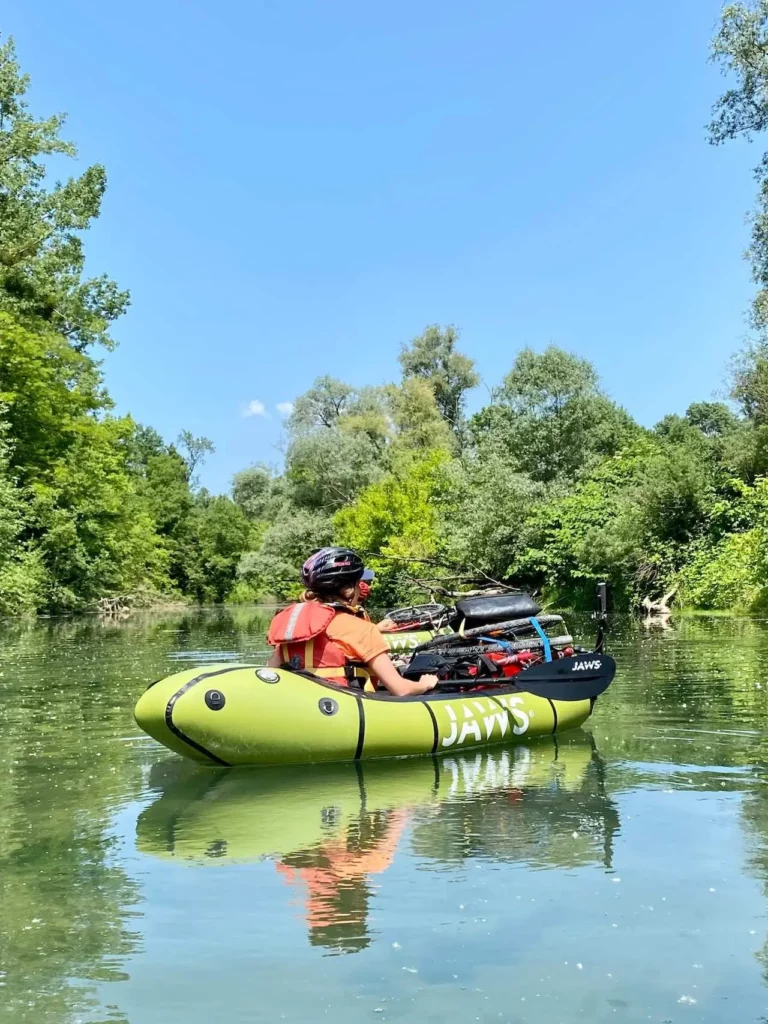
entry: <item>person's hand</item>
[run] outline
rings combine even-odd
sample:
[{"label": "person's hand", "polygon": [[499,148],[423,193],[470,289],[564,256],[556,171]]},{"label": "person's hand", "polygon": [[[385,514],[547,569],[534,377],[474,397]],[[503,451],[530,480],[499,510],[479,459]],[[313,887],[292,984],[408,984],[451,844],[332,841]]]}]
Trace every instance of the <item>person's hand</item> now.
[{"label": "person's hand", "polygon": [[421,692],[426,692],[435,688],[439,681],[438,676],[434,674],[423,674],[419,680],[419,685],[423,688]]}]

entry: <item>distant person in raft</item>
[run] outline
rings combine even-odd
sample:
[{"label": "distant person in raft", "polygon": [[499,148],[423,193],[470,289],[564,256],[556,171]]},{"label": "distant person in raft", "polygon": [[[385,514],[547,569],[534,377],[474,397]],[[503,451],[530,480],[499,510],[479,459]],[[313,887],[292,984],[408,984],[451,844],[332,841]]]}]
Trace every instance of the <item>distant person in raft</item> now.
[{"label": "distant person in raft", "polygon": [[382,687],[398,697],[421,695],[434,688],[438,681],[436,675],[424,675],[416,682],[405,680],[391,662],[386,641],[377,626],[370,622],[360,606],[360,584],[366,572],[363,562],[355,552],[345,548],[329,547],[314,553],[303,565],[300,577],[305,588],[300,602],[281,610],[271,622],[267,640],[275,648],[268,666],[308,671],[338,686],[351,686],[371,690]]},{"label": "distant person in raft", "polygon": [[372,584],[375,578],[375,573],[373,570],[366,568],[358,584],[358,599],[359,615],[369,621],[370,616],[364,606],[370,597]]},{"label": "distant person in raft", "polygon": [[[370,616],[364,606],[370,596],[372,583],[375,578],[375,572],[370,569],[365,569],[363,576],[358,584],[360,609],[359,613],[366,619],[370,619]],[[395,623],[389,618],[384,618],[378,624],[380,631],[385,632],[395,631],[396,627]]]}]

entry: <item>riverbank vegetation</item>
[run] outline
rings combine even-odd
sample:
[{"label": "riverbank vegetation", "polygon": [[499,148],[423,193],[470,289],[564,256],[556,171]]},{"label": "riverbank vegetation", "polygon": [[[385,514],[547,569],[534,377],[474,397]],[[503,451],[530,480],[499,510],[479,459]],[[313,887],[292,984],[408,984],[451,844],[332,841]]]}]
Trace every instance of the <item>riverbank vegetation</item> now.
[{"label": "riverbank vegetation", "polygon": [[[402,348],[392,384],[358,387],[326,375],[296,400],[286,427],[285,465],[279,472],[257,464],[237,473],[230,495],[212,495],[198,484],[197,471],[214,445],[185,431],[170,444],[151,427],[115,412],[99,365],[99,352],[112,347],[111,326],[129,307],[129,294],[106,276],[86,277],[82,234],[99,214],[107,176],[100,165],[54,185],[47,165],[75,154],[60,117],[36,118],[27,104],[28,81],[19,68],[11,41],[0,48],[0,614],[80,611],[125,594],[134,605],[160,600],[241,601],[293,595],[299,564],[311,549],[333,541],[357,547],[378,571],[377,600],[393,603],[464,585],[501,581],[542,591],[553,601],[579,607],[591,601],[597,579],[609,580],[617,604],[627,607],[674,590],[678,602],[692,607],[758,609],[768,604],[768,238],[768,156],[758,167],[759,195],[749,253],[758,290],[753,310],[754,341],[734,359],[720,400],[699,402],[648,429],[606,395],[593,365],[557,347],[519,350],[484,406],[469,414],[480,378],[454,327],[431,326]],[[736,83],[718,103],[710,130],[713,143],[761,130],[768,122],[768,0],[726,7],[713,53]]]}]

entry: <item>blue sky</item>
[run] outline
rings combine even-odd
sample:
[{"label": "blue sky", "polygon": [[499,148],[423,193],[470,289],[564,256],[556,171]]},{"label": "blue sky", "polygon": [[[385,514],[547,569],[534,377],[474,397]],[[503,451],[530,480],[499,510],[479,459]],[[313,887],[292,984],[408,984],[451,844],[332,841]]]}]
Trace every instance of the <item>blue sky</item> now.
[{"label": "blue sky", "polygon": [[646,425],[722,388],[729,355],[744,342],[751,283],[743,258],[760,146],[709,147],[704,128],[724,79],[706,59],[720,4],[709,0],[647,0],[645,4],[519,0],[428,0],[371,4],[340,0],[161,0],[106,4],[92,0],[6,0],[0,29],[15,36],[36,112],[65,111],[83,163],[104,162],[110,179],[101,219],[87,238],[91,271],[106,271],[132,292],[132,310],[115,328],[120,348],[105,360],[108,386],[119,407],[172,439],[184,427],[211,437],[218,448],[201,475],[211,489],[226,490],[235,471],[254,461],[280,462],[281,405],[326,373],[363,385],[395,378],[398,347],[431,323],[454,323],[489,387],[500,380],[521,347],[556,343],[594,361],[611,395]]}]

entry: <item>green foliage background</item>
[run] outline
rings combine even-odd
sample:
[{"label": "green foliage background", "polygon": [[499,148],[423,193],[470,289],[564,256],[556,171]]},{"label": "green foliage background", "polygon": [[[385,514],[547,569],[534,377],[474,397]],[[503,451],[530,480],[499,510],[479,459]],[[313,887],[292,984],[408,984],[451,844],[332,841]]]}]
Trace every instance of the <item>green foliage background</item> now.
[{"label": "green foliage background", "polygon": [[[101,597],[128,595],[137,603],[182,598],[203,602],[244,601],[295,595],[299,565],[312,549],[334,541],[357,547],[377,570],[378,600],[405,601],[456,587],[502,580],[539,591],[560,604],[589,604],[597,579],[609,580],[617,605],[630,606],[675,589],[679,601],[696,608],[762,608],[768,603],[768,342],[766,328],[768,157],[757,168],[759,193],[749,256],[759,290],[752,310],[756,337],[735,360],[724,387],[724,402],[694,402],[683,416],[669,415],[649,431],[605,395],[593,365],[552,345],[540,354],[523,348],[479,412],[467,416],[467,395],[481,383],[472,359],[459,348],[459,331],[433,324],[401,349],[399,381],[361,389],[326,375],[296,400],[286,428],[286,464],[279,472],[257,464],[236,474],[230,495],[213,496],[198,485],[196,471],[214,445],[185,431],[170,445],[152,428],[115,414],[96,354],[112,347],[111,324],[127,309],[130,296],[106,276],[86,278],[83,233],[99,214],[107,176],[99,165],[63,182],[52,183],[47,161],[76,155],[59,115],[38,120],[27,106],[28,81],[19,68],[12,40],[0,47],[0,614],[77,611],[93,607]],[[712,54],[734,80],[715,108],[709,136],[714,144],[768,127],[768,0],[726,5]]]}]

